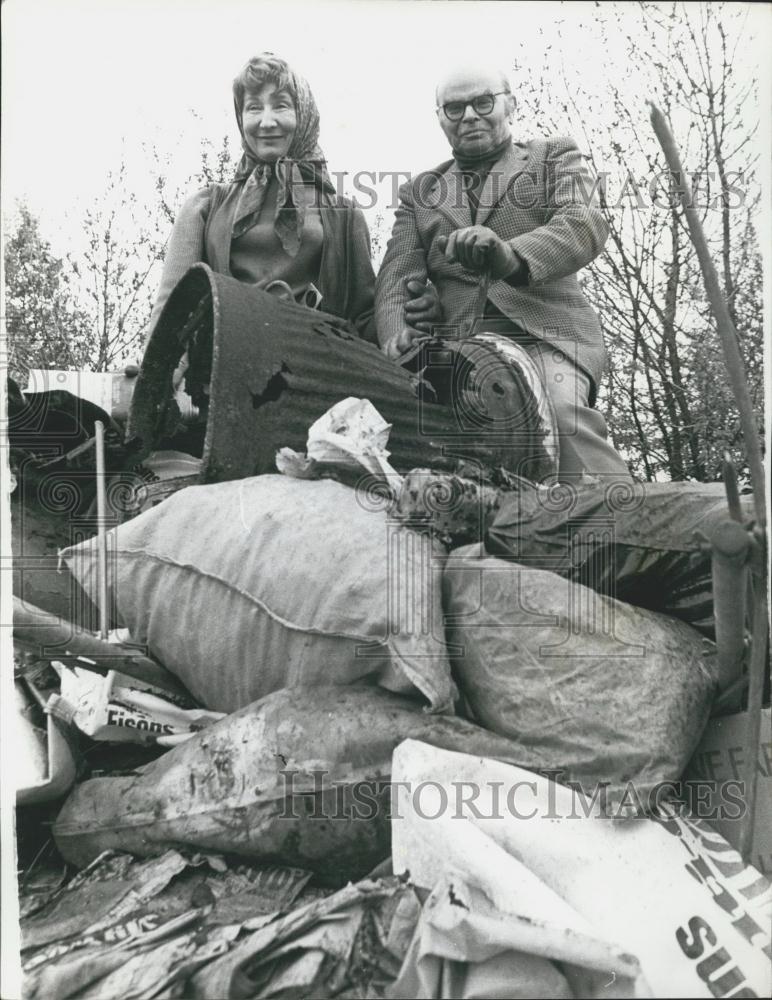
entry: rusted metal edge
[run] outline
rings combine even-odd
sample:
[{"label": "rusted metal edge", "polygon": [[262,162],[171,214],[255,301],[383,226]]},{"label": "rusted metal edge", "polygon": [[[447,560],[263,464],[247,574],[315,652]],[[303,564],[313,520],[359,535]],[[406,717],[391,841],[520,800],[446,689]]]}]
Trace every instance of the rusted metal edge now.
[{"label": "rusted metal edge", "polygon": [[403,473],[419,466],[453,473],[461,460],[486,470],[505,469],[534,480],[544,475],[546,454],[535,441],[532,427],[525,433],[501,433],[467,417],[463,407],[435,403],[427,385],[384,356],[376,347],[359,339],[343,319],[282,301],[252,286],[213,272],[204,264],[194,265],[174,289],[148,346],[135,390],[127,435],[142,455],[155,448],[176,420],[171,392],[171,374],[189,343],[197,343],[201,352],[211,351],[211,379],[201,478],[205,483],[275,472],[275,452],[282,446],[304,451],[308,427],[337,401],[350,395],[369,399],[392,426],[389,444],[392,465]]}]

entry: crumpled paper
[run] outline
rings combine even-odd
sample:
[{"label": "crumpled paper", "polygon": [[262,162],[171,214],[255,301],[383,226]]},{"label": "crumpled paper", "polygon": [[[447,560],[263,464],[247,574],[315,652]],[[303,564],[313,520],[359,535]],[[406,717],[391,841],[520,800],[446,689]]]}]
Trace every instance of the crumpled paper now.
[{"label": "crumpled paper", "polygon": [[159,857],[136,862],[130,855],[107,850],[63,887],[28,909],[21,925],[25,997],[36,1000],[157,997],[173,986],[180,986],[203,966],[228,953],[238,938],[259,930],[295,904],[312,875],[300,869],[228,864],[221,856],[169,850]]},{"label": "crumpled paper", "polygon": [[[392,899],[397,902],[414,891],[408,886],[391,876],[377,881],[364,880],[347,886],[324,898],[314,900],[271,922],[241,941],[225,955],[202,968],[190,981],[195,998],[276,997],[333,996],[360,977],[369,983],[381,976],[390,979],[385,943],[373,928],[370,937],[374,937],[369,955],[363,954],[362,929],[369,914],[383,914],[383,909]],[[365,995],[365,991],[352,994],[358,996]]]}]

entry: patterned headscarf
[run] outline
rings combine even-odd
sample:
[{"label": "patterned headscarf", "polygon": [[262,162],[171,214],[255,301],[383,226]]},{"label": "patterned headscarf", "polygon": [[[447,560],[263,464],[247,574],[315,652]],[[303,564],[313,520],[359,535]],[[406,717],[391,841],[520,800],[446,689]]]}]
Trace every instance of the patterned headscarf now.
[{"label": "patterned headscarf", "polygon": [[[328,203],[335,191],[327,171],[324,156],[318,144],[319,130],[319,112],[308,83],[272,54],[265,53],[249,63],[234,85],[234,100],[236,116],[242,139],[243,154],[236,171],[235,180],[245,180],[236,208],[232,232],[234,239],[244,234],[257,223],[270,180],[275,176],[279,186],[274,224],[274,229],[286,253],[291,256],[298,254],[304,226],[306,207],[303,201],[295,198],[293,187],[311,183]],[[287,80],[286,88],[294,100],[297,123],[287,154],[274,162],[258,161],[246,140],[242,126],[243,81],[249,68],[256,68],[266,83],[277,82],[278,76]]]}]

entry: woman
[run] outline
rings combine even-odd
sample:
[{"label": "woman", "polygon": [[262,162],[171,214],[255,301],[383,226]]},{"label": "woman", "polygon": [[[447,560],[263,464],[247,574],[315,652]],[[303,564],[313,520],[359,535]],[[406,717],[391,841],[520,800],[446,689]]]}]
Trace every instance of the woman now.
[{"label": "woman", "polygon": [[370,258],[369,233],[362,212],[348,199],[335,192],[319,144],[319,112],[307,82],[281,60],[268,52],[249,61],[233,83],[235,112],[242,140],[243,154],[232,183],[212,185],[197,192],[183,206],[175,222],[167,252],[159,291],[149,324],[149,337],[174,286],[193,263],[203,261],[216,271],[256,285],[349,320],[362,338],[377,344],[373,316],[374,275]]}]

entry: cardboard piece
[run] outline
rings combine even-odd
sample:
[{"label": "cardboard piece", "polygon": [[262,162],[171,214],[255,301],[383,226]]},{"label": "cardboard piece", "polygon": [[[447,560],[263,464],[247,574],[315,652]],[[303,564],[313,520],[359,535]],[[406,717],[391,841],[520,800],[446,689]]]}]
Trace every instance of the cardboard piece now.
[{"label": "cardboard piece", "polygon": [[[748,712],[743,712],[710,720],[684,775],[684,781],[692,787],[688,790],[693,801],[697,795],[697,784],[706,810],[705,817],[733,847],[738,848],[741,826],[736,803],[745,799],[742,786],[745,761],[745,746],[748,723]],[[762,710],[761,734],[757,761],[759,770],[756,811],[749,862],[768,877],[772,876],[772,708]]]}]

